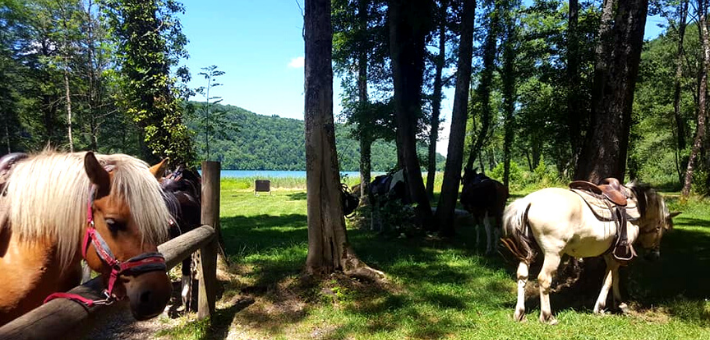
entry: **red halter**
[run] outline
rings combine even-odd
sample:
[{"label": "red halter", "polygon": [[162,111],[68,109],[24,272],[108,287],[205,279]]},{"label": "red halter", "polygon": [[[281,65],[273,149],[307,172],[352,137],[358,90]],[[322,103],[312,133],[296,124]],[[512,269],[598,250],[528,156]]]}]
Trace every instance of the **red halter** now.
[{"label": "red halter", "polygon": [[94,227],[93,209],[94,191],[94,186],[92,185],[89,196],[87,210],[87,227],[82,244],[82,257],[86,259],[89,246],[92,243],[97,254],[111,269],[109,277],[108,286],[103,292],[105,299],[99,300],[91,300],[75,294],[67,293],[54,293],[49,295],[44,301],[44,304],[56,298],[66,298],[83,303],[90,307],[96,304],[110,304],[117,300],[121,300],[123,296],[119,297],[112,293],[117,279],[122,275],[130,275],[137,276],[146,272],[159,271],[166,271],[167,268],[164,257],[160,252],[150,252],[141,254],[133,257],[123,262],[116,259],[105,241]]}]

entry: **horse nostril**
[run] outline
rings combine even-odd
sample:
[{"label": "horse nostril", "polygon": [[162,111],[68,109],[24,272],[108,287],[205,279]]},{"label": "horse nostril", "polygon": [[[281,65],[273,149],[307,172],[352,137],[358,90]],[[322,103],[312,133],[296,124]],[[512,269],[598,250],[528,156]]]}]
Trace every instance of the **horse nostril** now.
[{"label": "horse nostril", "polygon": [[151,298],[151,293],[150,291],[146,291],[142,293],[141,292],[140,298],[140,302],[142,303],[146,303],[150,302]]}]

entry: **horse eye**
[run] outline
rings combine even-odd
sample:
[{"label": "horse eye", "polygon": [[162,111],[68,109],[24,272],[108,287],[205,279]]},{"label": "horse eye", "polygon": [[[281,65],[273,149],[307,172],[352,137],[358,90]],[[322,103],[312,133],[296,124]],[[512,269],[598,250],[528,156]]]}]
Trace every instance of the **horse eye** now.
[{"label": "horse eye", "polygon": [[109,229],[112,233],[115,233],[121,230],[125,229],[125,224],[122,223],[115,220],[111,218],[106,218],[105,221]]}]

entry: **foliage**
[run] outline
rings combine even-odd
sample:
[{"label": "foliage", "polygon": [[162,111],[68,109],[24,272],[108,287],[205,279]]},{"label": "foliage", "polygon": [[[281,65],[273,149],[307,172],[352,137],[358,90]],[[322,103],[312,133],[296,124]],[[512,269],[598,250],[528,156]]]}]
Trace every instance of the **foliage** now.
[{"label": "foliage", "polygon": [[[170,157],[175,163],[188,163],[194,158],[189,130],[182,122],[182,111],[178,101],[179,89],[175,86],[176,80],[170,76],[170,68],[177,65],[179,59],[187,57],[186,45],[187,39],[181,30],[181,25],[176,15],[184,12],[183,6],[175,0],[106,0],[105,10],[115,35],[119,55],[122,66],[121,71],[122,106],[137,124],[143,129],[146,146],[152,150],[152,154],[161,157]],[[185,71],[178,70],[177,74],[186,76]],[[147,153],[144,157],[156,159]]]},{"label": "foliage", "polygon": [[[205,149],[205,157],[200,159],[210,160],[210,154],[209,141],[211,137],[218,136],[223,139],[228,138],[229,134],[239,131],[237,126],[225,116],[225,111],[218,107],[210,110],[212,106],[221,102],[222,98],[218,96],[210,97],[210,88],[223,85],[216,82],[216,78],[223,75],[226,72],[218,70],[216,65],[212,65],[207,67],[202,68],[203,72],[198,73],[207,80],[207,86],[196,89],[196,92],[202,95],[206,100],[202,108],[202,116],[198,118],[192,117],[197,123],[197,136],[204,133]],[[189,102],[185,112],[189,114],[194,112],[194,106]]]}]

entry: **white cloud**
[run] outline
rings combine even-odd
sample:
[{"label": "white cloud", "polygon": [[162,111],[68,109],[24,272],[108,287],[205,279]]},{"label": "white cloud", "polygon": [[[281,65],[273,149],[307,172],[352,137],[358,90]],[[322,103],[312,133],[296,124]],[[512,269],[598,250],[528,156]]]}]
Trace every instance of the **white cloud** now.
[{"label": "white cloud", "polygon": [[303,68],[304,66],[304,57],[302,56],[300,57],[294,58],[288,63],[288,67],[291,68]]}]

